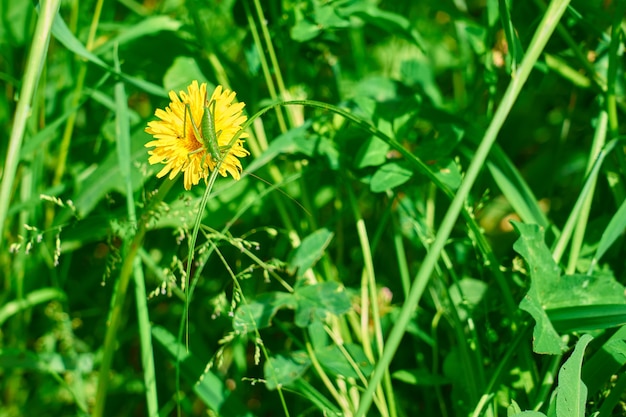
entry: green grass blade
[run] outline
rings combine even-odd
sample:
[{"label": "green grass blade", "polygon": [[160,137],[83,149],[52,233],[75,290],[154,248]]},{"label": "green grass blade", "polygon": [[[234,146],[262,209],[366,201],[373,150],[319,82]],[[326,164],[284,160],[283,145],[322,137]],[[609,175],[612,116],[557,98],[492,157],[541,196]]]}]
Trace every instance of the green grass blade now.
[{"label": "green grass blade", "polygon": [[167,97],[167,92],[161,87],[155,84],[137,77],[130,76],[121,72],[117,71],[112,67],[93,53],[88,50],[69,29],[62,18],[63,17],[57,16],[52,27],[52,32],[57,40],[69,50],[102,68],[124,78],[129,83],[136,86],[141,89],[156,96]]},{"label": "green grass blade", "polygon": [[[597,177],[590,179],[590,185],[589,190],[581,207],[580,213],[577,217],[576,227],[573,233],[571,246],[566,273],[571,274],[575,272],[583,242],[596,187]],[[593,167],[594,162],[601,151],[606,142],[608,118],[606,111],[601,111],[596,121],[596,128],[591,149],[589,153],[589,157],[585,174],[589,173]]]},{"label": "green grass blade", "polygon": [[554,260],[559,263],[576,226],[578,217],[589,195],[591,194],[601,167],[607,155],[610,154],[617,144],[619,140],[615,139],[606,144],[603,149],[599,152],[597,157],[594,162],[593,168],[590,170],[583,187],[566,223],[559,238],[555,243],[553,251],[552,251]]},{"label": "green grass blade", "polygon": [[499,146],[494,146],[487,166],[494,180],[514,210],[520,217],[523,222],[537,224],[545,228],[549,225],[549,221],[537,203],[537,199],[528,185],[517,169]]},{"label": "green grass blade", "polygon": [[561,333],[567,333],[603,329],[620,326],[626,324],[626,305],[621,304],[612,304],[608,305],[589,305],[570,307],[566,307],[548,310],[546,312],[555,329]]},{"label": "green grass blade", "polygon": [[582,372],[583,379],[589,390],[592,395],[601,390],[614,374],[618,374],[626,362],[626,326],[622,326],[585,362]]},{"label": "green grass blade", "polygon": [[611,219],[603,233],[598,244],[598,247],[594,256],[588,272],[588,274],[591,274],[595,266],[604,255],[609,248],[615,243],[618,238],[624,234],[624,230],[626,230],[626,200],[625,200]]},{"label": "green grass blade", "polygon": [[0,309],[0,327],[12,316],[22,311],[30,309],[39,304],[45,303],[54,300],[64,300],[66,297],[65,293],[55,288],[41,288],[27,294],[25,298],[18,300],[13,300],[5,303]]},{"label": "green grass blade", "polygon": [[42,3],[36,26],[23,80],[18,103],[16,109],[2,176],[2,181],[0,185],[0,248],[3,248],[4,229],[12,191],[18,164],[20,151],[24,137],[26,125],[32,106],[32,101],[36,91],[49,43],[53,22],[59,10],[60,0],[49,0]]}]

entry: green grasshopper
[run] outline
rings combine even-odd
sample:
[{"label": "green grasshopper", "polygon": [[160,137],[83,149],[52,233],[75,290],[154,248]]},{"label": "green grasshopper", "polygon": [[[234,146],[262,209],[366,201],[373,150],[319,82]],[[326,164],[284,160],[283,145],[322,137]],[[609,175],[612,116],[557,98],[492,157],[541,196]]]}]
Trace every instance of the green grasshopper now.
[{"label": "green grasshopper", "polygon": [[[184,135],[186,132],[187,113],[189,113],[192,127],[195,137],[203,143],[203,148],[195,150],[189,153],[188,157],[193,154],[206,150],[217,166],[227,152],[231,145],[225,146],[219,146],[218,138],[222,131],[216,131],[215,124],[215,108],[216,102],[212,99],[208,104],[205,93],[204,104],[204,109],[199,128],[192,116],[191,109],[189,103],[185,103],[185,110],[183,128]],[[279,188],[275,188],[280,192],[292,200],[309,215],[310,214],[305,207]],[[262,181],[271,186],[274,186],[267,181],[253,174],[248,174]],[[200,165],[204,167],[207,155],[204,155]]]},{"label": "green grasshopper", "polygon": [[[203,143],[203,148],[192,151],[189,155],[206,150],[209,154],[215,164],[219,164],[224,155],[224,151],[229,147],[219,147],[218,138],[221,132],[216,132],[215,125],[215,99],[208,103],[205,93],[204,104],[204,109],[199,128],[192,116],[190,104],[186,102],[185,107],[183,130],[186,134],[187,113],[189,113],[192,127],[195,137]],[[202,165],[204,167],[206,155],[202,159]]]}]

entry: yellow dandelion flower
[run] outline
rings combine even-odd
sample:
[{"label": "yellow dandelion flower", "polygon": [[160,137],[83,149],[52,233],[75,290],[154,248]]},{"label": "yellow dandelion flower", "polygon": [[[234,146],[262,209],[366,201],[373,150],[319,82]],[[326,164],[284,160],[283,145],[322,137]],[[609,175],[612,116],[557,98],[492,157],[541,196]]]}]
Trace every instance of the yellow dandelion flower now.
[{"label": "yellow dandelion flower", "polygon": [[[199,85],[195,80],[187,88],[187,92],[181,90],[178,95],[173,90],[168,94],[172,102],[164,109],[157,109],[154,115],[161,120],[150,121],[145,131],[156,138],[144,145],[155,148],[148,151],[150,164],[166,164],[157,175],[158,179],[168,174],[171,180],[182,171],[184,175],[184,187],[187,191],[194,185],[198,184],[201,178],[207,181],[209,174],[219,164],[211,156],[210,151],[206,146],[210,132],[202,132],[201,123],[205,110],[205,103],[215,103],[210,107],[214,120],[214,128],[222,160],[219,171],[222,176],[231,175],[235,180],[239,180],[242,168],[239,158],[250,154],[243,146],[244,140],[248,135],[243,131],[232,144],[234,136],[241,130],[241,126],[248,118],[241,113],[245,105],[243,102],[233,103],[236,94],[229,90],[223,90],[222,86],[217,86],[211,97],[207,101],[206,82]],[[201,136],[196,138],[196,132]]]}]

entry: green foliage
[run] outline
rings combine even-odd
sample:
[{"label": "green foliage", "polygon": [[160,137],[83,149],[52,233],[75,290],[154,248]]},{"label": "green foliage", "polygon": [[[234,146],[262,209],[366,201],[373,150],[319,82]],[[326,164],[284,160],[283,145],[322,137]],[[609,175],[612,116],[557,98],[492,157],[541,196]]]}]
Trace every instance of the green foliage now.
[{"label": "green foliage", "polygon": [[[624,156],[624,0],[597,2],[555,0],[550,2],[476,1],[255,0],[118,2],[45,0],[39,3],[3,1],[0,10],[0,75],[4,88],[0,111],[0,219],[0,415],[156,416],[187,415],[260,416],[442,416],[607,417],[626,413],[626,268],[623,257],[626,222],[626,160]],[[240,181],[219,177],[185,191],[181,179],[155,178],[163,165],[148,165],[146,124],[169,103],[168,92],[185,90],[192,80],[232,89],[245,104],[248,157]],[[204,117],[192,126],[210,147],[216,144],[214,106],[205,102]]]}]

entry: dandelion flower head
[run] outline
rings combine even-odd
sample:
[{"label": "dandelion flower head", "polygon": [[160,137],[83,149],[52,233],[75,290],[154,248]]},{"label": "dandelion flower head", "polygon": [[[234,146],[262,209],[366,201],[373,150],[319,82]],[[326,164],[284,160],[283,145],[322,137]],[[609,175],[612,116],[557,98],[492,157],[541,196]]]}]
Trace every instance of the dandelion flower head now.
[{"label": "dandelion flower head", "polygon": [[[219,165],[219,173],[223,176],[231,175],[235,180],[239,180],[242,169],[240,158],[250,154],[243,146],[244,138],[248,137],[247,133],[241,131],[241,126],[248,118],[241,113],[245,105],[243,102],[233,103],[236,93],[217,86],[209,99],[207,96],[206,83],[199,84],[194,80],[187,88],[187,92],[181,90],[178,95],[172,90],[169,94],[171,101],[168,107],[156,110],[155,115],[159,120],[150,121],[145,131],[155,138],[144,145],[152,149],[148,151],[150,164],[161,164],[165,165],[157,175],[158,179],[168,174],[171,180],[182,171],[184,175],[184,189],[189,190],[203,178],[206,182],[210,173]],[[220,166],[212,157],[206,144],[211,132],[203,132],[201,126],[206,104],[215,102],[209,108],[214,119],[214,131],[220,151],[222,162]],[[232,139],[238,134],[237,140]],[[196,131],[200,137],[196,138]]]}]

